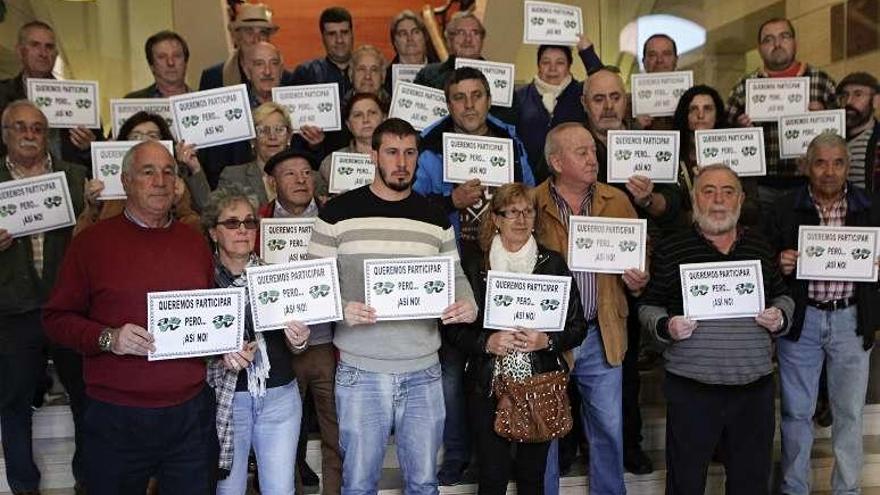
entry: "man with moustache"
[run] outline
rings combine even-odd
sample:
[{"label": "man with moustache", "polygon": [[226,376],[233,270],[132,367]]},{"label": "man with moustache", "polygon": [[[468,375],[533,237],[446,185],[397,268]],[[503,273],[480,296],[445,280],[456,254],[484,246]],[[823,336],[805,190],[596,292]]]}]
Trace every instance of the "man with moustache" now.
[{"label": "man with moustache", "polygon": [[[455,231],[462,258],[484,256],[478,242],[480,222],[486,212],[494,188],[483,186],[476,177],[460,185],[444,181],[443,166],[443,134],[452,133],[512,139],[514,180],[531,186],[535,184],[525,148],[517,136],[515,128],[489,115],[491,96],[488,82],[482,72],[472,67],[463,67],[453,71],[445,84],[445,91],[449,115],[424,131],[413,190],[435,200],[444,208]],[[438,475],[441,485],[453,485],[459,482],[470,460],[470,443],[465,415],[463,382],[466,354],[444,338],[439,357],[443,368],[443,385],[447,416],[444,431],[444,461]]]},{"label": "man with moustache", "polygon": [[[594,73],[584,82],[581,102],[587,113],[588,126],[596,144],[596,153],[599,164],[599,181],[605,182],[608,172],[608,149],[607,145],[608,131],[629,129],[626,120],[627,99],[623,81],[615,67],[606,66]],[[642,420],[639,404],[640,377],[638,370],[638,359],[641,343],[641,328],[634,310],[629,313],[628,328],[629,345],[623,365],[624,463],[627,470],[635,474],[647,474],[653,471],[653,465],[641,447]],[[612,184],[625,192],[635,207],[639,217],[648,219],[648,231],[653,243],[666,231],[675,226],[681,203],[679,188],[673,184],[654,184],[650,178],[640,175],[632,175],[626,184]],[[636,298],[630,296],[629,305],[635,308]]]},{"label": "man with moustache", "polygon": [[454,231],[445,214],[412,189],[418,153],[418,133],[410,124],[400,119],[392,118],[377,126],[372,139],[372,161],[377,165],[373,183],[333,198],[318,216],[308,249],[309,256],[316,258],[337,258],[341,296],[344,301],[344,321],[337,323],[333,342],[341,353],[336,372],[335,391],[343,465],[343,493],[377,493],[388,438],[393,428],[399,458],[403,462],[404,493],[437,493],[436,461],[442,438],[445,413],[438,352],[441,342],[437,319],[377,321],[376,311],[364,303],[364,260],[381,258],[448,256],[454,259],[455,302],[445,309],[440,320],[443,324],[471,323],[476,319],[477,311],[472,291],[459,263]]},{"label": "man with moustache", "polygon": [[[695,178],[692,196],[694,225],[662,239],[654,251],[651,282],[641,299],[638,314],[642,323],[665,347],[665,394],[667,403],[666,494],[695,494],[704,492],[708,467],[717,449],[725,469],[727,494],[769,494],[773,439],[775,428],[773,367],[773,341],[788,330],[795,306],[777,266],[775,252],[760,233],[737,225],[744,194],[738,176],[724,164],[704,166]],[[679,267],[684,264],[734,261],[760,260],[766,308],[755,317],[695,321],[684,315]]]},{"label": "man with moustache", "polygon": [[261,41],[243,50],[243,66],[248,79],[248,91],[251,107],[255,108],[263,103],[272,101],[272,88],[279,87],[284,72],[282,55],[276,46],[268,42]]},{"label": "man with moustache", "polygon": [[876,190],[878,182],[875,178],[876,166],[880,158],[880,124],[874,114],[880,106],[880,85],[875,77],[865,72],[855,72],[844,77],[837,86],[838,104],[846,110],[847,146],[850,153],[850,166],[848,180],[856,186],[872,191]]},{"label": "man with moustache", "polygon": [[[773,18],[764,22],[759,28],[757,37],[759,53],[763,62],[763,66],[742,78],[734,87],[728,100],[728,120],[730,124],[739,127],[746,127],[755,125],[746,113],[746,80],[756,78],[791,77],[809,77],[809,111],[836,108],[835,82],[828,74],[808,64],[797,59],[797,49],[796,34],[791,21],[785,18]],[[790,190],[798,188],[803,182],[803,177],[799,176],[796,160],[790,159],[783,160],[779,158],[778,123],[775,121],[758,123],[764,128],[767,175],[758,178],[759,188],[759,200],[763,210],[769,210],[778,198]]]},{"label": "man with moustache", "polygon": [[831,280],[804,280],[795,276],[798,253],[799,226],[804,225],[871,227],[880,226],[880,210],[877,197],[848,182],[849,154],[845,140],[836,134],[824,133],[813,139],[806,152],[805,167],[808,184],[780,199],[772,213],[767,234],[779,254],[779,263],[796,304],[790,331],[777,344],[781,393],[782,493],[798,495],[810,493],[810,454],[813,441],[812,417],[817,398],[820,373],[825,362],[829,400],[834,414],[832,445],[835,460],[831,478],[831,487],[834,493],[858,493],[863,463],[862,417],[868,382],[870,353],[879,321],[876,310],[880,302],[877,282],[851,282]]},{"label": "man with moustache", "polygon": [[[6,479],[11,490],[17,494],[37,494],[40,482],[40,472],[34,462],[32,448],[32,405],[35,391],[43,389],[38,385],[45,376],[46,359],[44,353],[47,344],[39,314],[55,282],[64,253],[71,239],[72,227],[14,237],[7,230],[0,228],[0,279],[5,281],[0,287],[0,401],[0,434],[4,455]],[[83,187],[85,179],[85,168],[62,161],[48,152],[48,126],[44,114],[29,100],[18,100],[8,105],[2,113],[2,140],[8,152],[0,157],[0,183],[37,177],[54,172],[63,172],[67,181],[74,214],[78,216],[83,208]],[[76,493],[81,493],[85,477],[82,461],[82,413],[84,405],[84,390],[81,358],[68,348],[52,347],[51,352],[63,384],[68,393],[75,426],[75,448],[72,464]],[[19,210],[17,217],[27,213]]]}]

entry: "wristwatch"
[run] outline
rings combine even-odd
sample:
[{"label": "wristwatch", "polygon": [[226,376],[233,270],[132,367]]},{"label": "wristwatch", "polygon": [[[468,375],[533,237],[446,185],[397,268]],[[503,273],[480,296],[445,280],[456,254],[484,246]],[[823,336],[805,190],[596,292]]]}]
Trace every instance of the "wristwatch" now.
[{"label": "wristwatch", "polygon": [[108,327],[102,330],[99,336],[98,341],[98,346],[102,352],[110,352],[112,347],[113,339],[112,329]]},{"label": "wristwatch", "polygon": [[653,191],[652,193],[648,195],[647,199],[639,205],[641,208],[646,209],[650,207],[653,202]]}]

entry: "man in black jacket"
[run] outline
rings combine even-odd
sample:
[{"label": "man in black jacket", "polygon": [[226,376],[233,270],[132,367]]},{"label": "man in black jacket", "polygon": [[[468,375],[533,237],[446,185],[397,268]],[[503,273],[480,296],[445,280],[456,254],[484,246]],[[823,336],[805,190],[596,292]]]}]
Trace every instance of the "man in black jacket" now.
[{"label": "man in black jacket", "polygon": [[809,493],[810,452],[813,440],[812,420],[822,363],[826,362],[829,394],[834,420],[832,443],[835,460],[831,482],[834,493],[858,492],[863,462],[862,435],[862,414],[867,389],[870,351],[878,321],[877,307],[880,302],[877,282],[856,282],[836,280],[804,280],[794,277],[798,256],[798,232],[801,225],[864,227],[880,227],[879,200],[846,180],[851,166],[846,141],[835,134],[826,133],[818,136],[810,143],[806,156],[806,173],[809,183],[781,198],[773,211],[772,222],[767,232],[779,254],[779,265],[788,282],[796,305],[790,332],[779,341],[778,352],[782,413],[782,492],[789,494]]},{"label": "man in black jacket", "polygon": [[874,177],[878,155],[878,143],[880,139],[880,124],[874,116],[876,111],[880,106],[880,85],[875,77],[865,72],[855,72],[844,77],[837,87],[838,104],[846,110],[847,145],[851,156],[851,160],[848,179],[856,185],[871,191],[876,190]]}]

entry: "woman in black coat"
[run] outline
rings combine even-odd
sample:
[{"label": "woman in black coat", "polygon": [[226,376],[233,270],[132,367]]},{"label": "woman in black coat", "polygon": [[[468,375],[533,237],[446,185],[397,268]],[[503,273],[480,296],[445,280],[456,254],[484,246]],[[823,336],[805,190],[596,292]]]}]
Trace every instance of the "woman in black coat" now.
[{"label": "woman in black coat", "polygon": [[[479,494],[503,494],[511,477],[516,480],[518,494],[542,494],[545,465],[550,442],[532,443],[515,443],[495,434],[494,425],[497,400],[492,391],[493,377],[498,374],[521,377],[559,370],[569,370],[563,353],[578,346],[585,337],[586,326],[577,286],[572,282],[565,326],[563,332],[545,332],[529,329],[494,330],[482,328],[482,316],[472,324],[446,328],[448,340],[468,354],[465,377],[470,423],[476,445],[479,464]],[[481,225],[481,244],[486,255],[463,260],[463,268],[470,282],[482,313],[485,309],[486,274],[489,269],[514,273],[571,276],[565,260],[560,254],[538,245],[533,235],[536,217],[536,206],[533,192],[525,185],[516,183],[503,186],[496,190]]]}]

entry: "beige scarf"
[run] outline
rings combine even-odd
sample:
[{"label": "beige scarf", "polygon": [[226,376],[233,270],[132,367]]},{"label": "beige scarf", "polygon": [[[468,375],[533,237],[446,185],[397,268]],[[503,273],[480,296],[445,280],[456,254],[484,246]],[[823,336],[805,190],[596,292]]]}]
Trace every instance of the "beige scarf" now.
[{"label": "beige scarf", "polygon": [[562,92],[572,81],[572,76],[568,75],[559,85],[553,85],[542,80],[536,75],[534,79],[534,82],[536,89],[542,98],[542,102],[549,114],[553,114],[558,97]]}]

